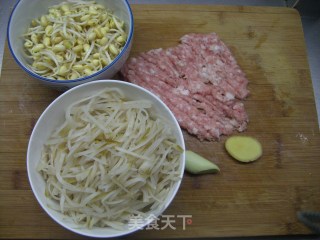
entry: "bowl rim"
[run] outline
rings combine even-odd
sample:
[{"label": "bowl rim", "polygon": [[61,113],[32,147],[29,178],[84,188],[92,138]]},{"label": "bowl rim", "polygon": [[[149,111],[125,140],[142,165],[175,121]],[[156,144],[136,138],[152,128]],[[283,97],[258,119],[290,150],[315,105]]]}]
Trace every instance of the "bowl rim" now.
[{"label": "bowl rim", "polygon": [[122,1],[125,5],[128,11],[130,16],[131,26],[130,26],[128,38],[122,50],[121,51],[111,63],[100,70],[88,76],[71,80],[57,80],[46,78],[42,76],[35,73],[28,68],[21,62],[19,60],[16,56],[12,47],[10,38],[11,24],[12,18],[18,6],[23,0],[18,0],[18,1],[15,5],[10,15],[7,27],[7,31],[8,45],[10,51],[13,57],[20,67],[30,75],[35,78],[46,82],[53,83],[64,83],[62,84],[71,83],[75,83],[87,80],[93,78],[106,71],[110,68],[117,62],[119,61],[122,56],[126,52],[130,45],[133,37],[134,29],[134,22],[133,13],[129,3],[128,0],[122,0]]},{"label": "bowl rim", "polygon": [[[98,238],[111,238],[118,237],[130,234],[136,232],[142,228],[135,228],[125,231],[119,230],[119,233],[111,235],[105,235],[103,236],[92,233],[92,234],[84,232],[80,229],[73,228],[67,224],[63,223],[60,219],[55,216],[49,211],[49,207],[40,199],[41,192],[37,191],[35,185],[34,181],[30,177],[33,171],[30,165],[33,158],[30,155],[32,143],[32,139],[36,139],[35,133],[38,126],[44,117],[47,113],[61,98],[65,98],[70,92],[76,91],[80,88],[84,88],[89,85],[92,85],[102,83],[110,84],[114,83],[118,84],[122,84],[139,89],[149,95],[157,101],[166,109],[174,123],[174,125],[178,127],[177,132],[177,139],[181,140],[181,146],[183,150],[181,157],[182,159],[181,172],[179,173],[181,178],[176,184],[177,184],[175,188],[171,190],[172,192],[164,208],[161,209],[157,214],[158,216],[162,214],[170,205],[176,196],[181,186],[183,180],[185,165],[185,153],[186,149],[184,137],[182,130],[174,114],[169,108],[160,98],[150,91],[138,85],[120,80],[106,79],[101,80],[97,80],[85,83],[74,87],[70,89],[63,93],[52,101],[45,109],[41,114],[38,119],[33,129],[28,142],[26,161],[27,169],[28,180],[32,190],[33,194],[37,200],[42,209],[59,225],[68,230],[83,236]],[[145,223],[142,229],[152,222],[152,218],[150,221]]]}]

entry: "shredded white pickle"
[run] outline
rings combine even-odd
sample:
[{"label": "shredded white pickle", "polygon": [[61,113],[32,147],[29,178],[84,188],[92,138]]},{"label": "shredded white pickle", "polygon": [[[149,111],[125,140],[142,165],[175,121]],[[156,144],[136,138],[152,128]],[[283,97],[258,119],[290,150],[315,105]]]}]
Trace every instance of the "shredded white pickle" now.
[{"label": "shredded white pickle", "polygon": [[76,102],[67,108],[65,116],[65,122],[53,132],[44,146],[41,159],[37,168],[45,181],[45,194],[48,199],[48,206],[72,219],[78,225],[89,228],[96,227],[109,227],[122,230],[132,215],[148,216],[150,212],[164,207],[165,201],[174,184],[180,180],[179,173],[179,160],[182,150],[171,130],[162,119],[151,116],[152,103],[145,100],[127,100],[119,89],[108,88],[94,95]]},{"label": "shredded white pickle", "polygon": [[90,75],[100,70],[111,63],[122,50],[127,40],[127,35],[125,31],[125,24],[107,8],[93,1],[69,0],[58,5],[49,7],[48,14],[43,15],[39,18],[32,20],[31,25],[23,36],[27,58],[31,60],[31,64],[28,65],[31,70],[40,75],[49,78],[59,80],[69,80]]}]

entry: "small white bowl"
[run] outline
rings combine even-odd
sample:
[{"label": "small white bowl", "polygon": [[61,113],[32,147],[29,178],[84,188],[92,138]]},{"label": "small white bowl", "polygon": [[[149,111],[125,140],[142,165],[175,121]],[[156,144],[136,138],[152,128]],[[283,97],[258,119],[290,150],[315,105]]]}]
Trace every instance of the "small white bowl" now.
[{"label": "small white bowl", "polygon": [[119,71],[126,61],[129,55],[131,50],[134,28],[133,15],[129,4],[127,0],[96,0],[96,2],[113,11],[115,15],[124,21],[126,27],[127,41],[123,49],[115,59],[110,64],[99,71],[94,73],[91,75],[77,79],[71,80],[54,80],[43,77],[37,74],[26,65],[31,63],[29,58],[28,60],[24,53],[24,41],[22,35],[26,32],[30,25],[32,19],[36,18],[48,13],[48,7],[61,3],[66,0],[20,0],[15,6],[10,17],[7,30],[8,42],[9,48],[15,60],[21,68],[34,78],[51,87],[62,90],[66,90],[83,83],[99,79],[110,79]]},{"label": "small white bowl", "polygon": [[[95,228],[91,229],[81,228],[70,221],[66,221],[61,214],[51,209],[47,205],[46,197],[44,193],[45,189],[45,183],[41,175],[36,169],[41,157],[41,153],[44,144],[54,130],[65,121],[65,112],[68,106],[77,101],[98,92],[107,87],[121,89],[124,93],[127,99],[135,100],[144,99],[151,101],[153,105],[151,109],[152,113],[165,119],[172,129],[177,139],[177,143],[185,150],[184,138],[178,123],[173,114],[165,104],[157,97],[154,94],[143,88],[133,84],[116,80],[101,80],[88,83],[72,88],[61,95],[49,105],[39,118],[34,128],[30,138],[27,154],[27,169],[29,181],[34,194],[39,203],[51,218],[64,227],[76,233],[87,236],[104,238],[122,236],[133,232],[139,230],[140,225],[132,229],[128,225],[124,231],[115,230],[111,228]],[[185,163],[185,152],[183,151],[180,158],[180,169],[179,169],[181,180],[176,182],[166,199],[166,203],[164,208],[156,210],[153,214],[158,216],[167,208],[174,198],[180,186],[184,171]],[[148,225],[151,221],[144,221],[144,226]]]}]

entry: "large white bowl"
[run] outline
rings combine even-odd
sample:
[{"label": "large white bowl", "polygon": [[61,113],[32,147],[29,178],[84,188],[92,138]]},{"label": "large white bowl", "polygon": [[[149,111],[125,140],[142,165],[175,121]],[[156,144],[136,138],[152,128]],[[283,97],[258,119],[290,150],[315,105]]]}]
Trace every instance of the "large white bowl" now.
[{"label": "large white bowl", "polygon": [[[57,223],[70,230],[79,234],[92,237],[115,237],[131,233],[139,229],[137,228],[132,229],[128,225],[126,230],[121,231],[108,228],[95,228],[91,229],[81,228],[73,223],[65,220],[62,215],[48,207],[46,203],[46,198],[44,193],[45,189],[45,183],[42,177],[36,169],[36,167],[40,160],[43,145],[55,129],[65,121],[65,111],[67,107],[76,101],[89,96],[107,87],[113,88],[114,87],[121,89],[124,93],[127,99],[137,100],[144,99],[153,102],[152,113],[165,119],[173,131],[179,145],[185,150],[185,147],[183,135],[178,123],[174,116],[167,106],[157,97],[152,93],[136,85],[122,81],[112,80],[101,80],[84,84],[73,88],[64,93],[51,103],[41,115],[36,124],[31,135],[28,147],[27,156],[27,168],[29,181],[34,194],[36,198],[42,207]],[[169,205],[175,196],[180,186],[183,175],[185,164],[185,154],[183,150],[180,159],[180,169],[179,169],[181,180],[176,182],[166,199],[166,203],[163,209],[156,210],[153,214],[156,216],[160,215]],[[144,227],[151,222],[144,221]]]},{"label": "large white bowl", "polygon": [[77,79],[71,80],[53,80],[41,76],[32,71],[27,65],[31,63],[24,53],[24,40],[22,36],[28,29],[32,20],[33,19],[48,13],[48,7],[61,3],[66,0],[20,0],[15,6],[10,17],[7,30],[8,42],[9,48],[14,58],[20,67],[34,78],[49,86],[62,90],[66,90],[77,85],[87,82],[99,79],[110,79],[119,71],[126,61],[131,50],[134,28],[133,15],[129,4],[127,0],[96,0],[96,2],[106,7],[114,12],[114,14],[124,21],[128,38],[126,43],[119,55],[115,58],[113,62],[99,71],[92,74],[92,75]]}]

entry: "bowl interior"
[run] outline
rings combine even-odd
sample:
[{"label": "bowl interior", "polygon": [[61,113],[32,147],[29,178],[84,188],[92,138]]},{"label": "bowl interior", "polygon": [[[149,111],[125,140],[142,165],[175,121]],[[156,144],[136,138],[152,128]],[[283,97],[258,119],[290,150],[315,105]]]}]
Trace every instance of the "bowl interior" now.
[{"label": "bowl interior", "polygon": [[[30,59],[26,57],[26,54],[24,48],[24,40],[23,35],[27,30],[30,26],[32,20],[41,16],[48,13],[48,9],[49,7],[63,2],[63,0],[20,0],[16,5],[10,17],[8,27],[8,42],[10,50],[15,59],[20,66],[26,71],[33,76],[39,79],[44,80],[50,81],[50,79],[47,79],[39,75],[34,73],[27,65],[32,63]],[[126,50],[131,42],[133,31],[133,18],[129,4],[126,0],[96,0],[97,3],[100,4],[113,11],[114,14],[124,21],[125,25],[125,29],[128,39],[122,51]],[[96,73],[94,75],[107,69],[107,68],[113,64],[109,64],[108,66]],[[120,54],[114,59],[113,63],[120,58]],[[71,82],[76,80],[68,80],[63,83],[70,81]],[[82,79],[86,79],[90,77],[90,76],[82,78]],[[56,81],[61,83],[62,81]]]},{"label": "bowl interior", "polygon": [[[94,237],[112,237],[124,235],[138,230],[138,228],[131,229],[127,226],[126,230],[121,231],[108,228],[94,228],[92,229],[80,228],[72,222],[65,219],[63,215],[47,207],[47,201],[44,194],[45,184],[40,174],[37,172],[36,167],[40,160],[43,144],[49,137],[52,131],[64,122],[64,116],[66,108],[72,103],[95,93],[106,87],[113,87],[120,88],[124,93],[127,98],[132,100],[143,99],[150,100],[153,104],[152,113],[164,119],[174,132],[180,146],[185,149],[184,141],[182,133],[178,123],[171,112],[163,102],[159,100],[156,96],[140,87],[129,83],[115,80],[100,80],[78,86],[68,91],[63,94],[50,104],[40,117],[33,130],[29,143],[27,157],[27,170],[30,183],[35,196],[42,207],[54,220],[66,228],[74,232],[84,235]],[[177,192],[181,182],[181,180],[176,183],[167,197],[165,205],[163,209],[159,209],[153,213],[156,216],[160,215],[173,199]],[[185,156],[183,151],[180,158],[180,167],[179,171],[182,180],[185,162],[184,163]],[[151,221],[143,223],[146,225]]]}]

